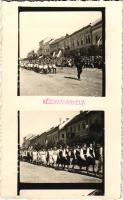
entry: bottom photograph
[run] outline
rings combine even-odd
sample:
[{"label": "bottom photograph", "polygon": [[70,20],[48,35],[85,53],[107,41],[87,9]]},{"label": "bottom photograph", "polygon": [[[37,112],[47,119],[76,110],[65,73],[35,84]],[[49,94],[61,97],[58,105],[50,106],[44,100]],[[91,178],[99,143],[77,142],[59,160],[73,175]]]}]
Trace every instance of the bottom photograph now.
[{"label": "bottom photograph", "polygon": [[105,157],[104,150],[104,134],[105,130],[104,125],[104,111],[84,111],[18,111],[18,180],[18,187],[17,192],[19,196],[20,191],[24,190],[57,189],[79,189],[88,190],[87,195],[104,195],[104,163]]}]

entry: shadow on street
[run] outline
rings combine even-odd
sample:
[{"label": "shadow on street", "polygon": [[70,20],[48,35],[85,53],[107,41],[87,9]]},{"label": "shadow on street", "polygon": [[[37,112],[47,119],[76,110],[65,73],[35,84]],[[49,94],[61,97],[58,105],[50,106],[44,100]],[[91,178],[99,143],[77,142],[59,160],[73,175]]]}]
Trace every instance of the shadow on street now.
[{"label": "shadow on street", "polygon": [[78,80],[78,78],[70,77],[66,77],[66,76],[63,78],[71,79]]}]

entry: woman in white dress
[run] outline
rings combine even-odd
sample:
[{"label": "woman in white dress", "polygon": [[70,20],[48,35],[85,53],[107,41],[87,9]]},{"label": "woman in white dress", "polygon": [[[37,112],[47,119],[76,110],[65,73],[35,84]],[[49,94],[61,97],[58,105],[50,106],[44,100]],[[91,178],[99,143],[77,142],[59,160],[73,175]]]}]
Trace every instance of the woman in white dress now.
[{"label": "woman in white dress", "polygon": [[46,152],[43,148],[42,152],[42,156],[41,154],[42,160],[42,164],[46,165]]},{"label": "woman in white dress", "polygon": [[81,147],[80,152],[80,169],[83,169],[81,168],[87,166],[87,154],[86,156],[87,152],[87,145],[85,144]]},{"label": "woman in white dress", "polygon": [[52,166],[53,164],[53,152],[52,147],[49,151],[49,166]]},{"label": "woman in white dress", "polygon": [[58,154],[59,152],[56,147],[54,147],[53,154],[53,164],[55,168],[57,165]]},{"label": "woman in white dress", "polygon": [[38,151],[34,150],[32,156],[33,163],[36,164],[37,162],[37,152]]},{"label": "woman in white dress", "polygon": [[53,68],[53,67],[51,62],[48,66],[49,73],[51,73]]},{"label": "woman in white dress", "polygon": [[41,150],[39,150],[38,153],[38,163],[40,166],[41,162]]}]

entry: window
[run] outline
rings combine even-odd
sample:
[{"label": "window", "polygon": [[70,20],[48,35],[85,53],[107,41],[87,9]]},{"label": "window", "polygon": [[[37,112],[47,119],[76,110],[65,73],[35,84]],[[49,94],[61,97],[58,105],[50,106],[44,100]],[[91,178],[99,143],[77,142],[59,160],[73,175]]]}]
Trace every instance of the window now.
[{"label": "window", "polygon": [[86,36],[86,44],[88,44],[88,36]]},{"label": "window", "polygon": [[90,37],[89,35],[88,37],[88,43],[90,43],[91,42]]},{"label": "window", "polygon": [[72,47],[74,47],[74,41],[72,41]]},{"label": "window", "polygon": [[64,134],[62,134],[62,140],[64,138]]},{"label": "window", "polygon": [[81,38],[81,45],[83,45],[83,38]]},{"label": "window", "polygon": [[79,41],[77,39],[77,46],[79,46]]},{"label": "window", "polygon": [[67,133],[67,138],[71,138],[71,133]]}]

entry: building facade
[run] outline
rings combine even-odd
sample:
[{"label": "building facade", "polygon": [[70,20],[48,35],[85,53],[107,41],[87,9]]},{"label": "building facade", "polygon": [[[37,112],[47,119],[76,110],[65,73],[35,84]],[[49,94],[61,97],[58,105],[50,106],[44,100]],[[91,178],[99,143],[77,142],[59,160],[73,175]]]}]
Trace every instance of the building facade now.
[{"label": "building facade", "polygon": [[25,139],[24,137],[23,147],[27,148],[30,146],[37,150],[42,149],[40,148],[50,147],[62,145],[72,145],[81,144],[85,142],[87,143],[94,142],[99,143],[103,143],[104,137],[104,112],[102,111],[83,111],[71,119],[67,119],[62,123],[55,127],[53,127],[49,130],[39,135],[30,137]]},{"label": "building facade", "polygon": [[[57,39],[49,38],[50,37],[45,38],[39,42],[39,48],[37,51],[37,53],[38,57],[44,55],[44,56],[48,56],[53,55],[54,51],[56,56],[57,55],[60,49],[62,51],[64,55],[71,55],[73,52],[73,54],[77,51],[78,51],[82,54],[80,55],[90,55],[88,56],[95,55],[101,55],[102,53],[102,19],[99,19],[94,22],[76,31],[69,35],[67,34]],[[27,57],[29,58],[33,56],[34,55],[34,51],[32,51],[28,53]]]},{"label": "building facade", "polygon": [[27,149],[30,147],[31,143],[31,142],[33,139],[34,137],[35,139],[35,136],[31,134],[27,135],[27,136],[23,138],[23,141],[22,148]]},{"label": "building facade", "polygon": [[55,39],[55,40],[51,42],[49,46],[50,46],[50,52],[51,56],[55,51],[55,54],[57,54],[59,50],[64,50],[64,47],[63,42],[62,42],[64,37],[59,37],[61,38]]},{"label": "building facade", "polygon": [[52,42],[55,40],[51,38],[45,38],[39,42],[39,49],[37,51],[38,56],[44,55],[45,56],[49,56],[51,52],[50,47],[51,42]]},{"label": "building facade", "polygon": [[47,133],[47,146],[51,147],[56,146],[57,146],[57,144],[59,140],[59,126],[58,126],[51,128]]},{"label": "building facade", "polygon": [[73,118],[66,126],[66,136],[67,140],[66,143],[72,145],[70,144],[74,144],[86,142],[86,143],[94,141],[96,142],[100,142],[103,140],[104,128],[104,113],[101,111],[91,111],[87,112],[82,112],[78,115]]},{"label": "building facade", "polygon": [[43,43],[42,54],[42,55],[46,56],[50,56],[51,52],[50,48],[50,44],[53,40],[54,39],[49,39],[48,41]]},{"label": "building facade", "polygon": [[66,145],[67,145],[67,140],[66,129],[66,125],[67,125],[70,120],[71,122],[71,119],[67,118],[66,119],[66,120],[61,123],[60,122],[59,129],[59,144]]},{"label": "building facade", "polygon": [[[92,47],[96,47],[98,49],[102,44],[102,21],[100,18],[99,20],[80,29],[69,35],[67,33],[65,37],[62,37],[56,40],[52,43],[50,45],[50,50],[52,54],[52,52],[56,52],[56,53],[61,49],[65,54],[68,53],[68,54],[77,51],[81,51],[79,52],[83,55],[93,55],[93,52],[95,55],[94,48]],[[96,53],[97,55],[100,54],[100,51],[97,51]]]},{"label": "building facade", "polygon": [[[67,34],[57,39],[47,38],[45,38],[39,42],[39,48],[37,51],[37,53],[38,57],[44,55],[44,56],[48,56],[53,55],[54,51],[56,56],[57,55],[60,49],[62,51],[64,55],[68,55],[77,52],[75,51],[79,51],[81,54],[82,55],[101,55],[102,53],[102,19],[99,19],[94,22],[80,29],[69,35]],[[27,57],[29,58],[34,56],[36,52],[32,51],[28,53]]]},{"label": "building facade", "polygon": [[39,135],[31,137],[27,140],[26,141],[24,137],[23,141],[23,145],[22,146],[26,148],[33,147],[33,149],[39,150],[39,149],[47,147],[47,146],[50,147],[56,146],[59,140],[59,126],[55,126],[57,127],[53,127],[49,130],[43,133],[42,133]]},{"label": "building facade", "polygon": [[96,21],[96,22],[92,24],[92,45],[95,46],[101,46],[102,44],[102,22],[103,21],[100,20]]}]

